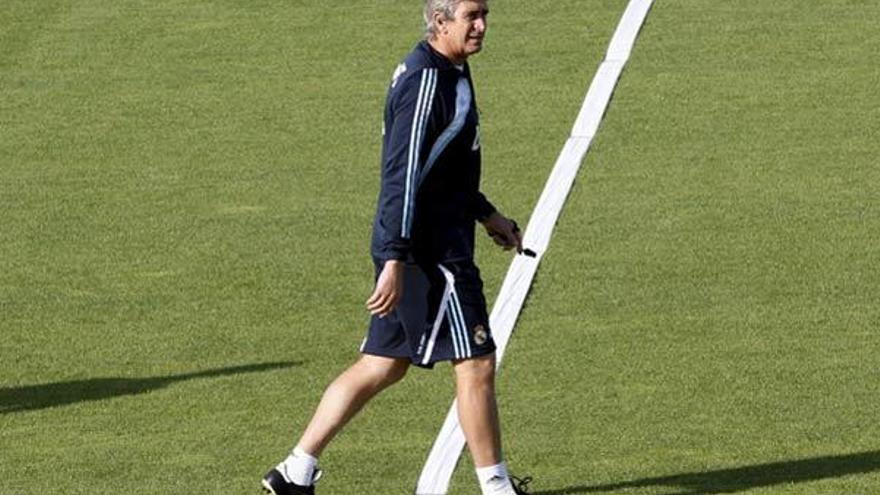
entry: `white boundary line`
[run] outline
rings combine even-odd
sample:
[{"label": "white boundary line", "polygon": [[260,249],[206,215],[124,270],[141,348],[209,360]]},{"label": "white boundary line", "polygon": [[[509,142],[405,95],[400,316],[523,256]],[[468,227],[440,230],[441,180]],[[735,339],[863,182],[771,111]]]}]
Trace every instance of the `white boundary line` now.
[{"label": "white boundary line", "polygon": [[[618,80],[631,52],[638,34],[654,0],[630,0],[612,39],[605,57],[591,84],[571,133],[558,158],[525,230],[524,245],[536,251],[537,257],[516,256],[510,266],[490,316],[490,324],[497,347],[497,366],[500,366],[505,350],[543,254],[548,247],[551,235],[581,164],[597,131]],[[452,476],[466,441],[458,421],[455,402],[453,402],[421,473],[416,489],[416,495],[446,495]]]}]

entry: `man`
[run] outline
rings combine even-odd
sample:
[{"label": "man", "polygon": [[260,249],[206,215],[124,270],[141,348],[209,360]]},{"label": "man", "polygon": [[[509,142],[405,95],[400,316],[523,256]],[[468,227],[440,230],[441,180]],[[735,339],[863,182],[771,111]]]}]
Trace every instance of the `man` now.
[{"label": "man", "polygon": [[373,316],[358,360],[328,387],[312,419],[292,453],[261,481],[265,490],[274,495],[312,494],[318,477],[317,458],[340,429],[376,394],[402,378],[411,364],[430,369],[438,361],[451,361],[455,373],[458,413],[484,495],[517,495],[525,492],[513,486],[502,457],[499,423],[494,389],[495,345],[491,336],[479,272],[473,261],[475,221],[480,221],[497,244],[522,251],[521,237],[515,223],[501,215],[479,191],[480,163],[479,119],[467,58],[481,51],[487,25],[487,0],[425,0],[426,35],[394,73],[385,106],[381,188],[375,220],[371,249],[377,272],[375,288],[366,305]]}]

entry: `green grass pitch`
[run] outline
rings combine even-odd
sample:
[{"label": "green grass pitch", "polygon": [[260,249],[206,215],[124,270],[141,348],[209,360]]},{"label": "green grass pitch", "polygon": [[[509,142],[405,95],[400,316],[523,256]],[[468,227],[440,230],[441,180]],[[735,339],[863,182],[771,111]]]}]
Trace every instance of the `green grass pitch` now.
[{"label": "green grass pitch", "polygon": [[[369,234],[376,193],[383,96],[393,68],[421,35],[419,1],[363,0],[320,2],[265,0],[5,0],[0,18],[0,494],[107,494],[258,493],[258,478],[290,448],[328,381],[355,357],[368,319],[363,304],[371,288]],[[498,382],[506,451],[514,472],[534,475],[537,494],[870,494],[880,492],[880,314],[876,137],[880,4],[871,0],[657,0],[563,214],[510,347]],[[627,1],[623,0],[494,1],[486,50],[472,61],[483,123],[484,189],[494,202],[525,225]],[[370,405],[325,453],[321,494],[409,493],[452,397],[451,373],[443,366],[431,373],[418,371]],[[491,301],[503,277],[510,257],[483,240],[477,251]],[[478,494],[470,460],[463,458],[450,495]]]}]

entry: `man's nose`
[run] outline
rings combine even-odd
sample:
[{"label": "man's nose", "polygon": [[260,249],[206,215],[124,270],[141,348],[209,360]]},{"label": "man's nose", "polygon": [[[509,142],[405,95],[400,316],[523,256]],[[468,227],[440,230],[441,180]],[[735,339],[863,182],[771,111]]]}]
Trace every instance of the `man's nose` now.
[{"label": "man's nose", "polygon": [[487,27],[487,23],[485,18],[479,18],[475,20],[474,25],[474,30],[480,33],[482,33],[486,31]]}]

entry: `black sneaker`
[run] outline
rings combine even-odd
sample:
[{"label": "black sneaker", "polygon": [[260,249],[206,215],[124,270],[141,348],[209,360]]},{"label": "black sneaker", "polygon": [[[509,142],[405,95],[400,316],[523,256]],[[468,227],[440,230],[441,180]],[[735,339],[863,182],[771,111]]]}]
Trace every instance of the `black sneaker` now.
[{"label": "black sneaker", "polygon": [[528,495],[528,489],[527,485],[532,481],[532,477],[528,476],[523,478],[519,478],[512,476],[510,477],[515,493],[518,495]]},{"label": "black sneaker", "polygon": [[307,486],[303,486],[288,482],[277,469],[273,469],[266,474],[261,482],[264,491],[271,495],[315,495],[314,483],[321,477],[321,470],[316,470],[312,485]]}]

